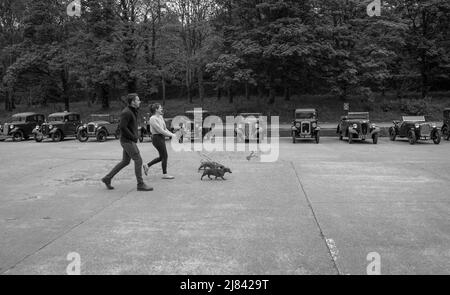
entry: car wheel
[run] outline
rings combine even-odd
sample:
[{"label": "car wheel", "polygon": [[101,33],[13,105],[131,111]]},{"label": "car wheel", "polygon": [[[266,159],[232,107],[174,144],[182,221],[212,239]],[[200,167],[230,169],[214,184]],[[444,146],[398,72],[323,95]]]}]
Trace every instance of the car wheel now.
[{"label": "car wheel", "polygon": [[441,140],[441,134],[439,130],[438,129],[435,133],[435,135],[433,139],[434,144],[440,144]]},{"label": "car wheel", "polygon": [[415,133],[413,131],[409,131],[408,136],[409,143],[412,145],[416,143],[417,139]]},{"label": "car wheel", "polygon": [[63,141],[62,140],[62,134],[60,130],[55,131],[52,135],[52,141],[57,142]]},{"label": "car wheel", "polygon": [[42,133],[38,133],[40,134],[35,134],[34,137],[35,141],[38,142],[42,142],[44,137]]},{"label": "car wheel", "polygon": [[84,142],[88,141],[89,138],[86,130],[79,130],[77,134],[77,138],[80,142]]},{"label": "car wheel", "polygon": [[107,138],[107,135],[105,130],[100,130],[97,134],[97,141],[101,142],[105,142]]},{"label": "car wheel", "polygon": [[395,132],[394,128],[391,127],[389,130],[389,136],[391,141],[395,141],[396,139],[396,130]]},{"label": "car wheel", "polygon": [[319,144],[320,140],[320,136],[319,132],[317,132],[315,138],[316,143]]},{"label": "car wheel", "polygon": [[378,134],[374,134],[372,138],[373,140],[373,144],[377,144],[378,143],[378,139],[379,135]]},{"label": "car wheel", "polygon": [[449,136],[450,136],[448,127],[446,126],[445,125],[442,129],[442,136],[446,139],[448,140]]},{"label": "car wheel", "polygon": [[13,135],[13,141],[22,141],[24,139],[23,134],[23,132],[19,130],[20,131],[15,132]]}]

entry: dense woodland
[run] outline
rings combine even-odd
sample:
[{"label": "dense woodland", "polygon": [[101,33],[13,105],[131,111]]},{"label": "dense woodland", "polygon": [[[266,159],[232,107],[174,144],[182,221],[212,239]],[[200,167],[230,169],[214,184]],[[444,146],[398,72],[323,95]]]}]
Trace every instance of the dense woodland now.
[{"label": "dense woodland", "polygon": [[409,91],[419,91],[424,99],[430,91],[450,91],[450,0],[382,0],[381,17],[369,17],[366,12],[367,0],[240,0],[82,0],[82,17],[69,17],[65,10],[70,1],[52,0],[0,0],[0,101],[4,101],[5,110],[12,111],[16,104],[43,105],[53,102],[64,102],[67,110],[73,101],[87,101],[100,104],[105,108],[128,92],[137,92],[145,101],[181,98],[191,103],[194,98],[228,100],[231,104],[237,95],[247,98],[254,97],[273,103],[278,95],[289,101],[292,95],[313,94],[332,94],[343,100],[350,95],[360,95],[369,101],[375,94],[395,93],[399,98]]}]

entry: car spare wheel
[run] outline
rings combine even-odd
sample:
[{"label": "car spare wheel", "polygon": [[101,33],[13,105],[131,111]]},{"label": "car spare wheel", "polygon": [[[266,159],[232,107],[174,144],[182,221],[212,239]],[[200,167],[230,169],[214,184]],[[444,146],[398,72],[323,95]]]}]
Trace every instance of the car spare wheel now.
[{"label": "car spare wheel", "polygon": [[410,144],[415,144],[417,140],[416,137],[415,133],[413,131],[409,131],[408,135],[408,139]]},{"label": "car spare wheel", "polygon": [[396,139],[396,134],[395,130],[391,127],[389,131],[389,136],[391,141],[395,141]]},{"label": "car spare wheel", "polygon": [[378,143],[378,139],[379,135],[378,134],[374,134],[372,138],[373,140],[373,144],[377,144]]},{"label": "car spare wheel", "polygon": [[439,130],[438,129],[435,133],[435,135],[433,139],[434,144],[440,144],[441,140],[441,134]]}]

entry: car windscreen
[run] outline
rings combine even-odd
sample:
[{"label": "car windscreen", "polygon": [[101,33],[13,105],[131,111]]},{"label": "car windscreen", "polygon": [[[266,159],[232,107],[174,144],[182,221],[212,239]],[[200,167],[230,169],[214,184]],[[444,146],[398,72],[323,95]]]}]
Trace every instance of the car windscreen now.
[{"label": "car windscreen", "polygon": [[348,120],[369,120],[369,114],[365,113],[354,113],[356,114],[349,113],[348,116]]},{"label": "car windscreen", "polygon": [[109,121],[109,115],[91,115],[90,118],[91,121]]},{"label": "car windscreen", "polygon": [[56,116],[54,117],[49,117],[48,120],[49,122],[62,121],[65,119],[61,116]]},{"label": "car windscreen", "polygon": [[298,114],[297,112],[295,116],[296,118],[297,119],[314,119],[316,116],[316,114],[312,112],[298,112]]},{"label": "car windscreen", "polygon": [[18,116],[14,116],[10,118],[6,121],[9,123],[16,122],[25,122],[26,118],[24,117]]}]

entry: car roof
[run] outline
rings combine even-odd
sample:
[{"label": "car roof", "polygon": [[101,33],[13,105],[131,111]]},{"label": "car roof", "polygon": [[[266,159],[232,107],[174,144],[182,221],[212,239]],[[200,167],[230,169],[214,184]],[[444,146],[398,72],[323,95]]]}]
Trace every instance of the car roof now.
[{"label": "car roof", "polygon": [[348,115],[369,115],[369,112],[348,112]]},{"label": "car roof", "polygon": [[450,111],[450,108],[445,108],[444,111]]},{"label": "car roof", "polygon": [[402,116],[402,120],[404,121],[411,122],[415,122],[420,121],[424,122],[426,121],[424,116]]},{"label": "car roof", "polygon": [[262,113],[239,113],[239,115],[244,116],[250,116],[254,115],[253,116],[257,115],[258,116],[262,116]]},{"label": "car roof", "polygon": [[[188,110],[184,112],[187,113],[193,113],[198,112],[200,111],[192,110]],[[209,113],[209,111],[207,110],[203,110],[200,112],[205,113]]]},{"label": "car roof", "polygon": [[296,111],[294,112],[315,112],[318,110],[311,108],[307,108],[301,109],[303,108],[299,108],[294,110]]},{"label": "car roof", "polygon": [[43,114],[32,112],[25,112],[23,113],[18,113],[11,116],[14,117],[26,117],[34,115],[41,115]]},{"label": "car roof", "polygon": [[79,113],[69,112],[56,112],[58,113],[53,113],[48,116],[51,117],[56,117],[70,115],[79,115]]}]

